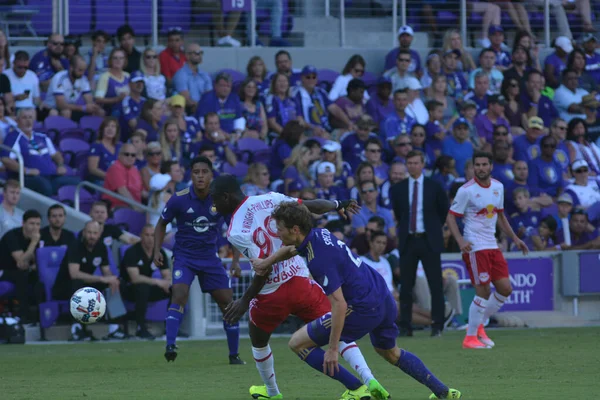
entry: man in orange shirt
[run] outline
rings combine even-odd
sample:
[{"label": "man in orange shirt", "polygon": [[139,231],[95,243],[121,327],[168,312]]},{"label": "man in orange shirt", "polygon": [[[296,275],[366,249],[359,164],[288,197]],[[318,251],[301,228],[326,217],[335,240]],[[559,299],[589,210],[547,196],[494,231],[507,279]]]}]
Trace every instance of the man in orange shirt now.
[{"label": "man in orange shirt", "polygon": [[[117,161],[111,165],[107,171],[104,183],[104,188],[112,191],[140,203],[143,195],[148,196],[143,190],[141,174],[135,165],[136,155],[136,151],[133,145],[129,144],[124,144],[120,149]],[[129,205],[108,195],[102,195],[103,199],[109,200],[114,208],[123,206],[127,207]]]},{"label": "man in orange shirt", "polygon": [[167,80],[169,86],[176,72],[186,64],[186,57],[183,48],[183,34],[180,28],[173,28],[168,31],[167,36],[168,41],[167,46],[159,55],[159,59],[161,72]]}]

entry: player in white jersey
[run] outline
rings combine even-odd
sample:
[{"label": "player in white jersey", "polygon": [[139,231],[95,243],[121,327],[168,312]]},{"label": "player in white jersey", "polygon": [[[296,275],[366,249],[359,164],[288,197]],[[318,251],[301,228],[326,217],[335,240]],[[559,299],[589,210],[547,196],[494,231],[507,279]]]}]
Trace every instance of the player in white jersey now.
[{"label": "player in white jersey", "polygon": [[[463,258],[476,293],[469,310],[469,320],[466,337],[463,342],[463,348],[481,349],[494,347],[494,343],[485,333],[483,322],[499,310],[512,292],[507,263],[498,247],[495,236],[497,222],[500,227],[524,254],[528,253],[528,247],[513,231],[504,213],[504,186],[498,181],[491,178],[492,164],[492,157],[490,153],[477,152],[472,156],[475,178],[460,187],[451,206],[447,219],[448,226],[463,253]],[[460,232],[455,217],[464,217],[464,237]],[[491,294],[490,282],[494,284],[496,292]]]},{"label": "player in white jersey", "polygon": [[[252,344],[252,349],[257,368],[265,385],[250,387],[250,393],[254,399],[283,399],[276,383],[273,358],[269,343],[272,332],[292,313],[307,323],[319,318],[331,311],[330,302],[320,286],[309,278],[309,272],[305,262],[299,255],[274,266],[270,275],[263,277],[255,275],[250,286],[241,298],[233,302],[227,307],[224,319],[229,322],[237,321],[249,310],[249,332]],[[212,180],[211,194],[216,210],[224,215],[231,215],[227,236],[229,241],[239,252],[234,252],[234,263],[239,259],[240,253],[248,258],[265,258],[281,248],[282,243],[278,236],[275,222],[271,217],[271,213],[282,201],[303,201],[272,192],[257,196],[245,196],[236,178],[232,175],[224,174]],[[357,389],[350,388],[342,395],[343,399],[360,399],[373,397],[384,399],[390,395],[374,378],[361,353],[356,344],[340,342],[339,350],[344,359],[357,370],[365,384]],[[313,200],[303,202],[313,213],[322,214],[336,210],[344,216],[344,212],[355,213],[360,209],[354,200],[339,201],[321,200]],[[370,392],[367,386],[378,389]]]}]

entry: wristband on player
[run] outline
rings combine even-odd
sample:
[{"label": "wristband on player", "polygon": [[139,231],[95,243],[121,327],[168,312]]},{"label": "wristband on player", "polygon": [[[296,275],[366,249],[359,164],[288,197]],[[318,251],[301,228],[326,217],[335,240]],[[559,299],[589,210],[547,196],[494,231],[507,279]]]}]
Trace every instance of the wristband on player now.
[{"label": "wristband on player", "polygon": [[351,201],[352,200],[344,200],[340,201],[334,200],[336,203],[336,211],[338,211],[342,209],[345,209],[350,205]]}]

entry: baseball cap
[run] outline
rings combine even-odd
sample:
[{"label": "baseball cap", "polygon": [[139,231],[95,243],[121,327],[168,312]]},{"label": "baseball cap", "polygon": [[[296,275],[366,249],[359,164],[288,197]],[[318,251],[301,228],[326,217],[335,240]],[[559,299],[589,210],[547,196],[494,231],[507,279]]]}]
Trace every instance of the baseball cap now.
[{"label": "baseball cap", "polygon": [[321,162],[317,167],[317,174],[330,173],[334,173],[335,175],[336,169],[336,168],[334,164],[330,162]]},{"label": "baseball cap", "polygon": [[558,47],[565,51],[567,53],[571,53],[573,50],[573,46],[571,41],[572,40],[565,36],[561,36],[557,38],[556,39],[554,45],[555,48]]},{"label": "baseball cap", "polygon": [[398,31],[398,36],[399,36],[403,34],[407,34],[411,36],[414,36],[414,32],[413,28],[408,25],[403,25],[405,26],[400,27]]},{"label": "baseball cap", "polygon": [[150,179],[149,186],[150,186],[150,190],[155,191],[162,191],[171,180],[171,176],[168,174],[156,174]]},{"label": "baseball cap", "polygon": [[534,116],[534,117],[529,118],[528,123],[528,128],[536,128],[542,130],[544,129],[544,124],[542,119],[538,117]]},{"label": "baseball cap", "polygon": [[347,86],[347,91],[349,91],[357,89],[365,89],[366,91],[366,85],[362,80],[357,78],[352,78],[354,79],[350,80]]},{"label": "baseball cap", "polygon": [[592,41],[592,40],[597,42],[598,41],[596,37],[593,33],[586,33],[586,34],[582,36],[581,42],[584,43],[589,42],[587,41]]},{"label": "baseball cap", "polygon": [[571,165],[571,169],[574,171],[578,170],[580,168],[584,167],[589,168],[589,166],[587,162],[583,159],[576,159]]},{"label": "baseball cap", "polygon": [[409,77],[405,82],[407,88],[411,90],[421,90],[422,88],[422,86],[418,79],[414,77]]},{"label": "baseball cap", "polygon": [[136,82],[143,81],[144,79],[144,75],[141,71],[137,70],[137,71],[132,72],[130,76],[130,82]]},{"label": "baseball cap", "polygon": [[298,192],[304,189],[304,187],[302,183],[300,181],[296,180],[294,181],[292,181],[288,186],[288,193],[298,191]]},{"label": "baseball cap", "polygon": [[329,140],[325,142],[322,147],[323,150],[329,152],[336,152],[339,150],[341,150],[341,145],[337,142]]},{"label": "baseball cap", "polygon": [[173,95],[169,100],[169,104],[172,106],[177,106],[185,108],[186,102],[185,98],[181,95],[177,94],[178,95]]},{"label": "baseball cap", "polygon": [[453,124],[453,129],[459,126],[464,125],[468,127],[469,125],[469,123],[466,118],[463,117],[457,118]]},{"label": "baseball cap", "polygon": [[317,68],[311,65],[307,65],[305,66],[304,66],[301,72],[301,74],[302,76],[312,74],[317,74]]},{"label": "baseball cap", "polygon": [[498,25],[491,25],[488,30],[488,34],[491,35],[496,34],[494,33],[500,32],[504,33],[502,26]]},{"label": "baseball cap", "polygon": [[560,195],[557,200],[557,203],[564,203],[573,204],[573,200],[571,195],[567,193],[564,193]]},{"label": "baseball cap", "polygon": [[450,55],[450,54],[454,54],[458,57],[461,57],[461,51],[457,49],[450,49],[445,52],[444,53],[444,57]]},{"label": "baseball cap", "polygon": [[488,104],[496,104],[505,105],[506,103],[505,98],[503,95],[497,94],[492,94],[494,95],[489,95],[487,96],[487,100]]}]

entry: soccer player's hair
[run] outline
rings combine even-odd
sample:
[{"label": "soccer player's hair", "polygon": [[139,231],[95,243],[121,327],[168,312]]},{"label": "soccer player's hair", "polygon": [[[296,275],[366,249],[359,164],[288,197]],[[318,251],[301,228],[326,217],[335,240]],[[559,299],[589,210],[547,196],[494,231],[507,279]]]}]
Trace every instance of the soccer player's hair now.
[{"label": "soccer player's hair", "polygon": [[63,205],[57,203],[50,206],[47,211],[47,217],[49,218],[51,214],[52,211],[58,209],[62,209],[66,216],[66,211]]},{"label": "soccer player's hair", "polygon": [[30,58],[28,53],[24,51],[20,50],[21,51],[17,51],[14,56],[14,61],[29,61]]},{"label": "soccer player's hair", "polygon": [[209,168],[212,172],[213,168],[213,164],[212,163],[207,157],[203,156],[196,156],[192,161],[190,165],[190,168],[193,169],[195,164],[201,163],[205,163]]},{"label": "soccer player's hair", "polygon": [[513,196],[513,200],[515,200],[518,195],[521,194],[528,198],[530,197],[530,193],[528,189],[524,187],[520,187],[515,189],[514,189],[512,194]]},{"label": "soccer player's hair", "polygon": [[414,157],[419,157],[421,158],[421,162],[425,163],[425,156],[423,152],[418,150],[412,150],[407,154],[406,159],[407,160]]},{"label": "soccer player's hair", "polygon": [[431,100],[426,102],[426,107],[429,113],[430,112],[434,111],[436,108],[440,107],[443,107],[443,104],[440,102],[436,100]]},{"label": "soccer player's hair", "polygon": [[373,217],[369,218],[368,223],[373,223],[373,222],[377,224],[380,230],[383,230],[385,226],[385,221],[382,217],[378,216],[371,216]]},{"label": "soccer player's hair", "polygon": [[370,242],[372,242],[378,237],[382,236],[387,238],[387,234],[385,232],[381,231],[373,231],[375,232],[371,232],[371,235]]},{"label": "soccer player's hair", "polygon": [[292,58],[289,52],[285,50],[279,50],[275,55],[274,60],[275,58],[275,62],[276,61],[278,57],[282,55],[286,55],[291,61],[292,59]]},{"label": "soccer player's hair", "polygon": [[301,233],[308,234],[313,227],[313,217],[307,207],[297,202],[281,202],[275,209],[272,214],[272,217],[277,221],[282,223],[286,228],[291,229],[297,225]]},{"label": "soccer player's hair", "polygon": [[21,189],[21,186],[19,182],[13,179],[8,179],[4,185],[3,191],[6,192],[7,189],[12,188],[16,188]]},{"label": "soccer player's hair", "polygon": [[218,196],[226,193],[231,195],[236,194],[238,195],[241,194],[243,195],[240,184],[235,176],[231,174],[222,174],[215,178],[214,178],[211,184],[211,194]]},{"label": "soccer player's hair", "polygon": [[490,164],[494,163],[493,162],[493,156],[491,153],[487,152],[479,151],[475,151],[472,157],[472,162],[475,163],[475,160],[478,158],[487,158]]},{"label": "soccer player's hair", "polygon": [[33,209],[29,209],[24,213],[22,221],[24,223],[30,219],[35,218],[39,218],[41,221],[41,215],[37,210]]},{"label": "soccer player's hair", "polygon": [[163,174],[170,174],[172,166],[179,163],[177,161],[169,160],[161,163],[160,169],[160,173]]},{"label": "soccer player's hair", "polygon": [[102,200],[98,200],[93,202],[91,207],[90,210],[90,211],[94,209],[94,208],[99,206],[102,207],[106,208],[108,213],[109,208],[108,204],[104,201]]}]

